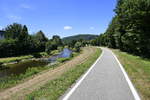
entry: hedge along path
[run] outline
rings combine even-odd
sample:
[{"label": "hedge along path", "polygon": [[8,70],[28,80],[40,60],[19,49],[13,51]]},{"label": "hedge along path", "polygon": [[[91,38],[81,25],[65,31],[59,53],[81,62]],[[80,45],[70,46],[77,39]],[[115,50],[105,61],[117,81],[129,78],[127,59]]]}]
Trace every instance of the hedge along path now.
[{"label": "hedge along path", "polygon": [[33,78],[26,81],[11,88],[9,88],[1,92],[0,93],[0,100],[9,100],[14,96],[16,97],[17,95],[18,100],[21,100],[21,98],[30,93],[36,89],[38,89],[49,81],[55,79],[71,68],[75,67],[75,66],[84,62],[93,54],[95,53],[96,49],[93,47],[87,47],[83,48],[83,50],[81,54],[69,61],[68,61],[62,65],[53,69],[54,70],[50,70],[41,74],[38,74],[33,77]]}]

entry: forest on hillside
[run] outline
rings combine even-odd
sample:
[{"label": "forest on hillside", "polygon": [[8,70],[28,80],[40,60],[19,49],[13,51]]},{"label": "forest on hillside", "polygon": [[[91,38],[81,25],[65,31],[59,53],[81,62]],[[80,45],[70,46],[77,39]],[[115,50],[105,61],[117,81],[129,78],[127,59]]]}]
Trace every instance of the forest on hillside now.
[{"label": "forest on hillside", "polygon": [[65,43],[69,43],[73,41],[74,40],[78,41],[79,40],[84,40],[89,41],[94,39],[98,37],[98,35],[86,34],[81,34],[72,36],[65,37],[61,40]]},{"label": "forest on hillside", "polygon": [[118,0],[117,3],[116,7],[114,10],[116,14],[113,18],[107,30],[104,34],[102,34],[97,38],[94,41],[93,39],[93,44],[96,45],[109,46],[107,47],[115,48],[137,55],[145,57],[150,57],[150,0]]}]

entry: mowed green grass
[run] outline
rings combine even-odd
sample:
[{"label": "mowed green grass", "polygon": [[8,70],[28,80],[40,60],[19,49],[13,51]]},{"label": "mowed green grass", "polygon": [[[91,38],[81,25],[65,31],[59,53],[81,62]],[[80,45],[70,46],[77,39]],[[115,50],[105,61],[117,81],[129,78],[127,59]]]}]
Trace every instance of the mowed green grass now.
[{"label": "mowed green grass", "polygon": [[25,100],[57,100],[60,96],[64,94],[67,89],[74,83],[75,83],[75,82],[87,69],[94,63],[101,53],[101,50],[98,48],[96,48],[96,52],[92,55],[83,63],[74,67],[73,68],[66,72],[58,78],[54,80],[49,81],[46,85],[43,86],[39,89],[34,91],[30,94],[25,97]]},{"label": "mowed green grass", "polygon": [[129,76],[131,80],[135,86],[142,99],[143,100],[150,100],[150,59],[144,59],[138,56],[136,56],[123,52],[122,52],[118,50],[113,50],[113,51],[118,57],[125,69]]}]

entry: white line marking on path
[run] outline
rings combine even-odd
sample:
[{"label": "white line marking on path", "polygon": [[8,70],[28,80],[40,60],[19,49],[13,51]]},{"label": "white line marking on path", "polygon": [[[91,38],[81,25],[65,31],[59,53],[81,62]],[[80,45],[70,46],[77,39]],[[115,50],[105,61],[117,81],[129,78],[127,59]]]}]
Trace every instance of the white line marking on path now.
[{"label": "white line marking on path", "polygon": [[114,53],[111,51],[114,57],[118,63],[121,69],[121,70],[123,73],[127,82],[132,93],[135,99],[136,100],[141,100],[137,92],[129,78],[125,70],[120,62]]},{"label": "white line marking on path", "polygon": [[90,72],[94,67],[99,60],[100,60],[104,53],[104,52],[103,50],[100,56],[95,62],[88,70],[82,77],[75,85],[63,99],[64,100],[68,100],[69,98],[76,89],[81,83]]}]

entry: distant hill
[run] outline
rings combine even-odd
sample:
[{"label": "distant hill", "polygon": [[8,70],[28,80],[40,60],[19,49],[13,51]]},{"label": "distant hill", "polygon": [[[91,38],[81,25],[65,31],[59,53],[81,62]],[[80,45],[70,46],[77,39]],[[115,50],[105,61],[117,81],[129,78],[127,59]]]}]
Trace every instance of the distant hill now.
[{"label": "distant hill", "polygon": [[90,40],[94,39],[98,37],[98,35],[86,34],[80,34],[78,35],[71,36],[67,37],[65,37],[61,40],[65,43],[68,43],[72,41],[73,40],[80,40],[81,39],[86,40]]}]

